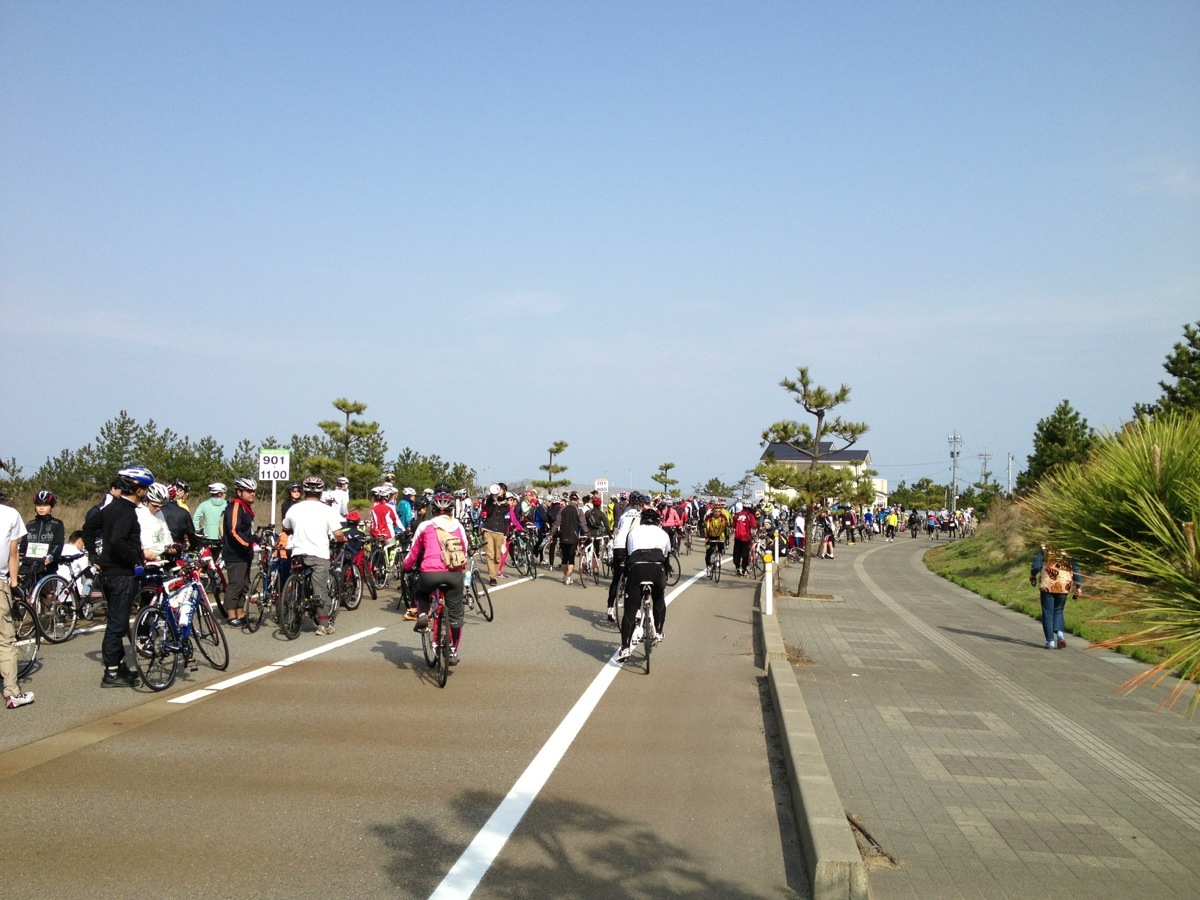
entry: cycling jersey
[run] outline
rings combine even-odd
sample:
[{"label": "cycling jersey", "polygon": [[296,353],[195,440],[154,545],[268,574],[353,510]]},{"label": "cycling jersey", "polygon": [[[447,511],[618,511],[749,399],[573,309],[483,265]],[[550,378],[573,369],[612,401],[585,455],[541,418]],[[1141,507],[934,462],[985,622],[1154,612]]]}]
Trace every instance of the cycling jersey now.
[{"label": "cycling jersey", "polygon": [[379,500],[372,508],[371,513],[370,532],[373,537],[385,540],[392,540],[403,526],[397,512],[387,503]]}]

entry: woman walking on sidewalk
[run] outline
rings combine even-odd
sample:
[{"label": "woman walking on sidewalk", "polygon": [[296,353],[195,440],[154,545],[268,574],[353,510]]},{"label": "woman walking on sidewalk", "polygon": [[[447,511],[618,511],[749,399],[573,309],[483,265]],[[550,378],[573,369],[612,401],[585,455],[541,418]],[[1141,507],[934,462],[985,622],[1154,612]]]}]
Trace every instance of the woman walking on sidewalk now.
[{"label": "woman walking on sidewalk", "polygon": [[1081,577],[1077,566],[1068,556],[1058,551],[1049,549],[1043,543],[1035,556],[1030,571],[1030,584],[1039,587],[1042,610],[1042,621],[1046,649],[1062,649],[1066,647],[1064,628],[1064,611],[1068,595],[1077,596],[1081,586]]}]

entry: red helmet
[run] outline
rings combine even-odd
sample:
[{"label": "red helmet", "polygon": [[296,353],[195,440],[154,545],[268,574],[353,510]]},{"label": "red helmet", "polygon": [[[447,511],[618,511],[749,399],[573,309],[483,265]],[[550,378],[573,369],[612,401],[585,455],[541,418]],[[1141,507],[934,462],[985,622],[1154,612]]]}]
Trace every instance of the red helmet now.
[{"label": "red helmet", "polygon": [[346,516],[347,522],[353,523],[357,523],[361,522],[361,516],[358,510],[350,510]]}]

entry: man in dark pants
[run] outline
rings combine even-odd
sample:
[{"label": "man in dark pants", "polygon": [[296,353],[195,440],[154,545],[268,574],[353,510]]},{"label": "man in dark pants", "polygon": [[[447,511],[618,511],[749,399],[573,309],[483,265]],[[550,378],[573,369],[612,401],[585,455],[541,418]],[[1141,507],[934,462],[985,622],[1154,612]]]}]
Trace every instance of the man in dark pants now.
[{"label": "man in dark pants", "polygon": [[100,567],[108,600],[107,622],[102,644],[104,671],[101,687],[136,686],[139,675],[125,665],[125,639],[136,587],[135,576],[141,571],[144,559],[136,507],[145,498],[148,487],[155,481],[152,473],[144,467],[134,466],[119,471],[120,493],[100,512],[100,536],[102,540]]},{"label": "man in dark pants", "polygon": [[630,495],[626,508],[614,525],[612,569],[612,578],[609,589],[607,611],[607,617],[610,622],[616,621],[616,603],[621,577],[625,570],[627,557],[626,543],[630,529],[639,522],[641,508],[648,500],[636,491]]}]

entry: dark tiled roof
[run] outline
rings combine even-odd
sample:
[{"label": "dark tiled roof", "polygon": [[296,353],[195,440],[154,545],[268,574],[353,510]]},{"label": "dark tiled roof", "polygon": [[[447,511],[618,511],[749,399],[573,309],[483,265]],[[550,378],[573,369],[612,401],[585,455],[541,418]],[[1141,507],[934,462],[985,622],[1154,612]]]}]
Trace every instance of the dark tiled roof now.
[{"label": "dark tiled roof", "polygon": [[[833,442],[824,442],[820,444],[819,464],[838,463],[852,465],[870,465],[870,451],[852,448],[832,453]],[[788,444],[770,443],[763,452],[761,459],[765,460],[772,453],[778,462],[806,462],[812,459],[810,452],[797,449]]]}]

